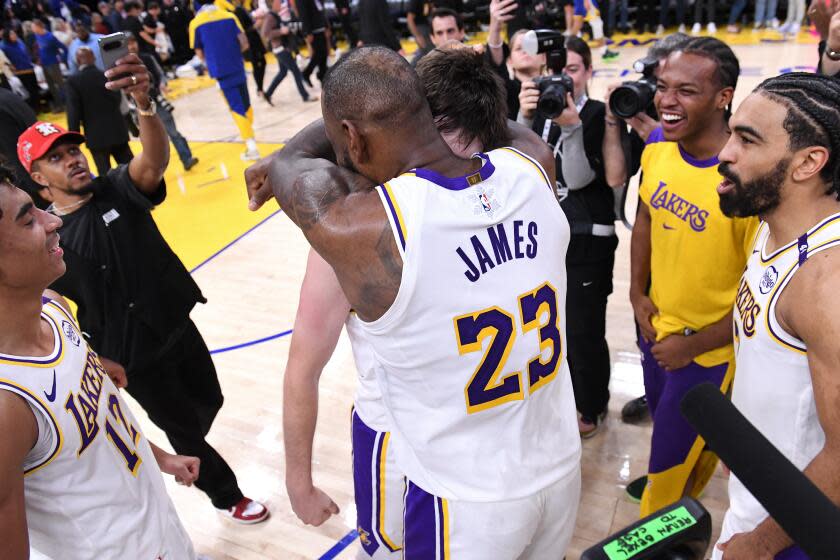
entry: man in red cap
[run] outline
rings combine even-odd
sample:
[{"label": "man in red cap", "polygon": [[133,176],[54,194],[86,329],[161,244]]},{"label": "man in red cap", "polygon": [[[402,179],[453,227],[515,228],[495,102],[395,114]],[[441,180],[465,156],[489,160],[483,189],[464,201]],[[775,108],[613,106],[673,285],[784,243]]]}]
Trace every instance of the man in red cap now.
[{"label": "man in red cap", "polygon": [[36,122],[18,138],[18,158],[40,188],[39,195],[51,203],[50,210],[64,221],[59,232],[68,272],[52,284],[51,288],[78,303],[78,320],[90,346],[96,349],[108,374],[127,376],[127,389],[180,454],[199,457],[202,467],[196,486],[208,494],[214,506],[225,516],[239,523],[256,523],[269,517],[264,505],[243,496],[230,465],[204,440],[224,400],[210,353],[189,315],[196,303],[206,301],[196,283],[161,235],[151,215],[152,208],[165,200],[166,190],[163,178],[169,159],[169,141],[149,94],[149,72],[135,53],[121,59],[117,66],[105,72],[108,90],[122,89],[132,96],[138,108],[142,152],[129,161],[94,179],[79,145],[85,138],[49,122]]}]

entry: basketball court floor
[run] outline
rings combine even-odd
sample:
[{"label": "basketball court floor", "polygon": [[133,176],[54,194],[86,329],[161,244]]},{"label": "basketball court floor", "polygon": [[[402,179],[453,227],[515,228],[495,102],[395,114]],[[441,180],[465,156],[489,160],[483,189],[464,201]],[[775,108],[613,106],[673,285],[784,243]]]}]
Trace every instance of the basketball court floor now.
[{"label": "basketball court floor", "polygon": [[[226,400],[208,439],[231,464],[246,495],[265,502],[273,512],[268,522],[254,526],[235,525],[218,515],[202,493],[167,480],[171,495],[198,552],[219,560],[354,558],[357,550],[351,474],[349,419],[355,384],[355,371],[348,341],[344,335],[322,377],[320,409],[314,451],[313,481],[335,500],[342,512],[318,528],[301,525],[291,510],[285,490],[282,419],[282,379],[309,245],[273,201],[258,213],[248,212],[240,154],[244,149],[219,91],[202,81],[178,85],[182,93],[174,102],[176,119],[201,163],[185,174],[174,152],[167,176],[168,198],[153,214],[164,235],[194,275],[209,301],[191,314],[213,353]],[[644,393],[629,298],[629,231],[622,226],[615,270],[615,290],[609,302],[607,328],[613,366],[610,411],[604,431],[583,445],[583,491],[574,538],[567,558],[574,560],[588,547],[637,519],[638,507],[624,499],[624,484],[646,471],[651,425],[632,426],[621,423],[619,410],[626,401]],[[718,34],[735,48],[743,70],[735,96],[736,104],[763,79],[789,70],[812,70],[817,61],[816,38],[804,32],[794,40],[780,41],[778,34],[743,32],[739,35]],[[321,113],[319,103],[302,103],[290,78],[274,93],[274,108],[256,98],[250,81],[258,142],[265,156]],[[631,63],[642,56],[652,36],[636,38],[616,37],[620,58],[606,65],[597,57],[589,96],[601,100],[608,83],[633,78]],[[726,481],[720,469],[701,500],[714,516],[716,537],[727,502]],[[164,437],[134,405],[148,437],[159,444],[168,445]],[[635,213],[635,190],[628,197],[628,215]],[[270,62],[267,79],[272,79],[277,67]]]}]

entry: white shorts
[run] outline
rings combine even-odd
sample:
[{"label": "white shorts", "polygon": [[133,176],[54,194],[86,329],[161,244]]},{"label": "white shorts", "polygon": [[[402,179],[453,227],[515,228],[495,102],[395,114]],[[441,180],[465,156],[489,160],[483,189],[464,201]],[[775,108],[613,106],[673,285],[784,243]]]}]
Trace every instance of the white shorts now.
[{"label": "white shorts", "polygon": [[570,475],[532,496],[510,501],[481,503],[449,500],[431,495],[409,481],[405,501],[405,541],[403,554],[404,560],[499,560],[563,558],[572,537],[581,490],[580,468]]},{"label": "white shorts", "polygon": [[393,450],[389,444],[390,433],[374,431],[354,412],[352,418],[352,438],[354,485],[357,516],[357,531],[360,535],[361,547],[358,555],[358,559],[389,560],[401,560],[403,544],[403,509],[406,483],[403,473],[396,467]]}]

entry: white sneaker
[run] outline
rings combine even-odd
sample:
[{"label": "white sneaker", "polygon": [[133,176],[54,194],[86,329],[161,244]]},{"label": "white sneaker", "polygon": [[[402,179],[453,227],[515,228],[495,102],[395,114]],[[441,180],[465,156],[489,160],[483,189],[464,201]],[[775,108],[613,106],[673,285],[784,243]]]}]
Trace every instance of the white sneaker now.
[{"label": "white sneaker", "polygon": [[796,37],[799,33],[801,28],[801,24],[797,23],[793,23],[788,31],[788,33]]},{"label": "white sneaker", "polygon": [[759,31],[762,29],[763,25],[763,23],[758,21],[755,21],[753,27],[753,31]]},{"label": "white sneaker", "polygon": [[660,25],[657,26],[656,31],[656,35],[659,36],[663,35],[665,31],[665,30],[664,26],[660,24]]},{"label": "white sneaker", "polygon": [[773,29],[778,29],[780,25],[780,23],[778,19],[774,17],[770,21],[769,26]]},{"label": "white sneaker", "polygon": [[717,32],[717,28],[715,23],[714,22],[710,22],[707,26],[707,32],[710,34],[714,34]]},{"label": "white sneaker", "polygon": [[700,33],[702,29],[702,25],[699,23],[694,23],[691,30],[691,34],[693,35],[697,35]]},{"label": "white sneaker", "polygon": [[785,34],[789,32],[790,29],[792,24],[789,22],[785,22],[785,23],[779,26],[778,29],[779,33]]},{"label": "white sneaker", "polygon": [[686,28],[685,24],[680,24],[678,28],[678,32],[681,33],[685,33],[686,29]]},{"label": "white sneaker", "polygon": [[247,150],[240,155],[241,159],[245,161],[255,161],[261,158],[260,154],[258,150]]}]

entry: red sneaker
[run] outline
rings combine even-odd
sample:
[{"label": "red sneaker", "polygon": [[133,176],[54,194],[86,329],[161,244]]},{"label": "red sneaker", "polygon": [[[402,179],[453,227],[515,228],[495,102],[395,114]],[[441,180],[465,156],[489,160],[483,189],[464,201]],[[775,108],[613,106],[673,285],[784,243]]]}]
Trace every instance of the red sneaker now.
[{"label": "red sneaker", "polygon": [[269,510],[262,504],[244,496],[236,505],[228,509],[218,509],[219,513],[240,524],[255,524],[266,520],[269,516]]}]

